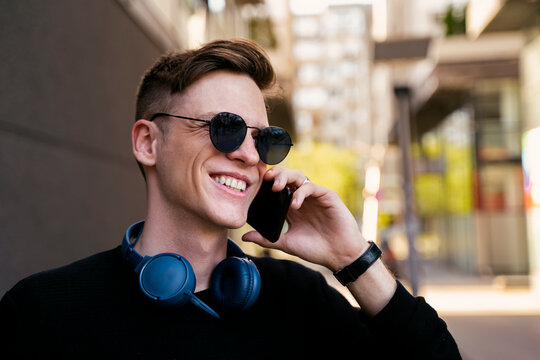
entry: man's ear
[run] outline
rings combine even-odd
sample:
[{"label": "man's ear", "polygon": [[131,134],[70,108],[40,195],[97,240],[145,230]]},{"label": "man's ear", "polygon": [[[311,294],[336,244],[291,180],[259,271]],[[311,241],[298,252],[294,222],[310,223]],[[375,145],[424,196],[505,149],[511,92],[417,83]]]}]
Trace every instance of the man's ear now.
[{"label": "man's ear", "polygon": [[135,122],[132,128],[131,139],[132,137],[132,150],[135,157],[138,162],[145,166],[154,166],[156,161],[156,135],[157,129],[154,123],[144,119],[140,119]]}]

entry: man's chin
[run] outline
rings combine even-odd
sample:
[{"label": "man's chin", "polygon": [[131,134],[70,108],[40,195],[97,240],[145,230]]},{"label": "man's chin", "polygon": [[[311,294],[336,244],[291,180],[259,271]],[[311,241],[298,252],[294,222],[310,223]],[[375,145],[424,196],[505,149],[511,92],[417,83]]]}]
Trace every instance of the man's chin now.
[{"label": "man's chin", "polygon": [[231,224],[227,227],[230,229],[236,229],[240,228],[246,224],[246,218],[244,218],[237,221],[230,223]]},{"label": "man's chin", "polygon": [[236,229],[240,228],[244,225],[246,224],[247,219],[247,215],[243,215],[245,216],[238,216],[234,218],[230,217],[230,216],[225,219],[222,218],[215,222],[218,224],[228,229]]}]

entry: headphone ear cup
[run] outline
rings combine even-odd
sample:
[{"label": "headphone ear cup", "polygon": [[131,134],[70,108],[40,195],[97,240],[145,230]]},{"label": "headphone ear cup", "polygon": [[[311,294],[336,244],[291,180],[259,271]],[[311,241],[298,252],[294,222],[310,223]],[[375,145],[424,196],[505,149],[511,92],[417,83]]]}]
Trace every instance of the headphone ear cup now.
[{"label": "headphone ear cup", "polygon": [[261,285],[260,275],[257,268],[253,262],[247,258],[235,257],[228,257],[217,265],[211,276],[210,283],[210,289],[214,299],[221,308],[237,310],[243,310],[252,306],[259,296]]},{"label": "headphone ear cup", "polygon": [[160,305],[165,306],[180,307],[188,302],[195,288],[196,282],[195,276],[192,268],[188,261],[180,255],[169,253],[162,253],[151,258],[142,268],[139,275],[139,284],[144,294],[155,301]]}]

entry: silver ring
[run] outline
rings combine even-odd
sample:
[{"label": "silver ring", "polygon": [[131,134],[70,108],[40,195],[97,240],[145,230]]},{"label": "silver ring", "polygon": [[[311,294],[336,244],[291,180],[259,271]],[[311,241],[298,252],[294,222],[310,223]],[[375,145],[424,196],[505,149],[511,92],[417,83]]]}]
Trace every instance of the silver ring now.
[{"label": "silver ring", "polygon": [[300,185],[303,186],[305,184],[310,182],[309,178],[306,176],[302,184]]}]

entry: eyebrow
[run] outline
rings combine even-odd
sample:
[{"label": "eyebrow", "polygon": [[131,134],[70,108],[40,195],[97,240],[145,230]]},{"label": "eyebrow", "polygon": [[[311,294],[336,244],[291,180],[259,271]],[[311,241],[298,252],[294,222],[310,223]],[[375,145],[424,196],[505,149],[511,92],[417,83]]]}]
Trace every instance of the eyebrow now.
[{"label": "eyebrow", "polygon": [[258,130],[262,130],[269,126],[269,125],[264,123],[255,121],[256,122],[252,125],[249,125],[244,117],[241,116],[241,117],[244,121],[248,127],[257,128]]},{"label": "eyebrow", "polygon": [[221,112],[208,112],[206,113],[202,113],[200,116],[201,119],[205,119],[208,118],[207,120],[211,120],[213,117],[219,113]]},{"label": "eyebrow", "polygon": [[205,117],[204,118],[208,117],[208,120],[210,120],[216,115],[222,112],[226,112],[234,114],[241,117],[249,128],[255,128],[259,130],[260,131],[270,126],[270,125],[263,123],[258,122],[253,125],[249,125],[244,117],[232,112],[228,111],[224,110],[226,111],[209,112],[201,114],[201,117]]}]

